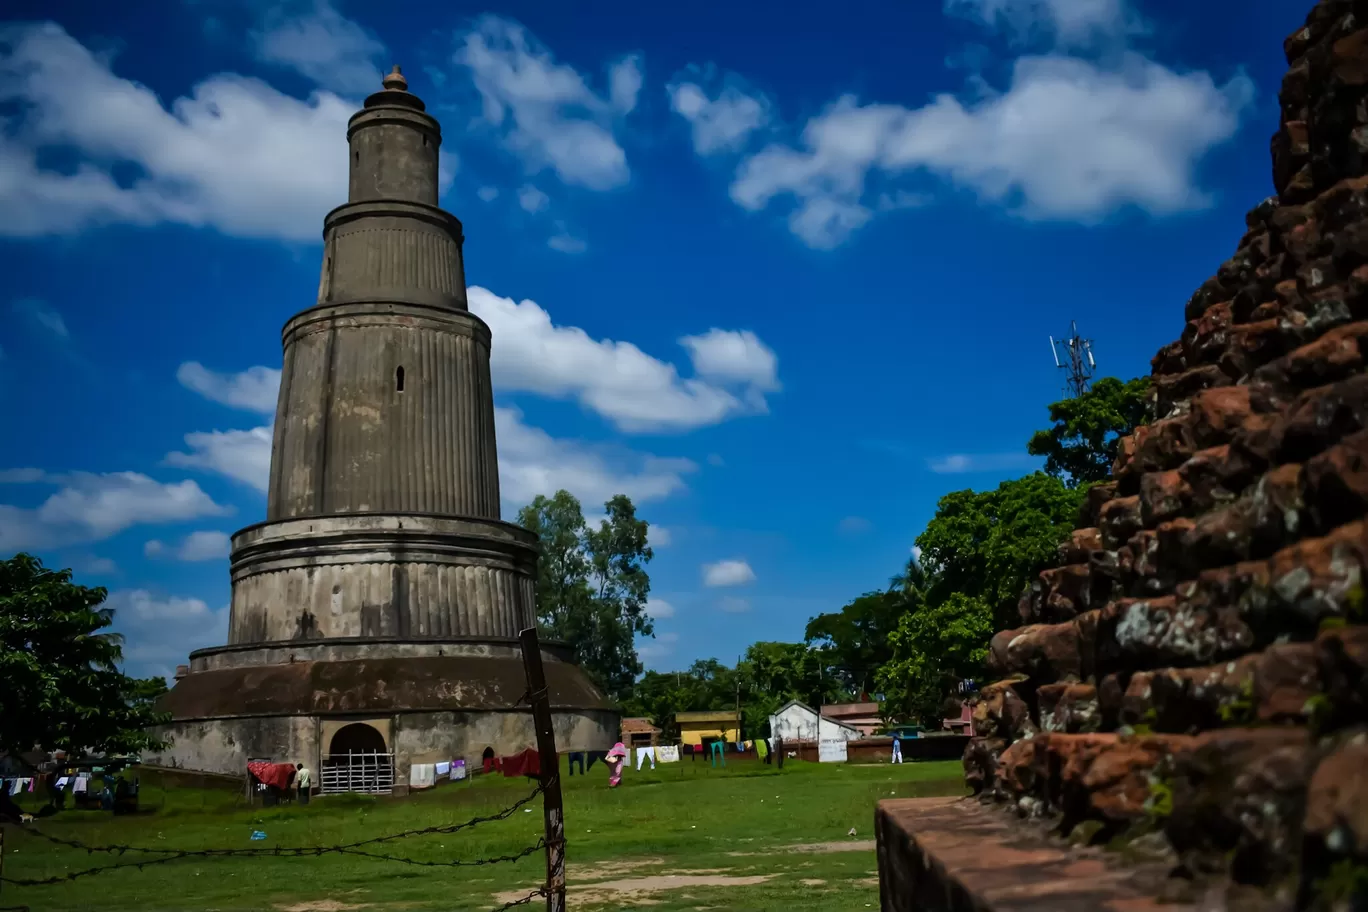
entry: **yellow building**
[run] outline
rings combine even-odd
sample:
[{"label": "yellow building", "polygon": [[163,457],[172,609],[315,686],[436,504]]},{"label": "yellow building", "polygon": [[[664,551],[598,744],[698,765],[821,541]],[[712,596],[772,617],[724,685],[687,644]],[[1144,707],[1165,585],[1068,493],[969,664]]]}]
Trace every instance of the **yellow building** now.
[{"label": "yellow building", "polygon": [[676,713],[675,719],[682,743],[696,745],[701,744],[708,740],[720,739],[730,743],[740,741],[740,720],[739,713],[732,711],[696,711]]}]

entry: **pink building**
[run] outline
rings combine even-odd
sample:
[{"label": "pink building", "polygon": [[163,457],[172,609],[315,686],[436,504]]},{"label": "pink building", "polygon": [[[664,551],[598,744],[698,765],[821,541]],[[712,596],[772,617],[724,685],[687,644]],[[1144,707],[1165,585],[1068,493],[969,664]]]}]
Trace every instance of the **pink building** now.
[{"label": "pink building", "polygon": [[956,734],[974,735],[972,707],[968,702],[962,702],[961,711],[958,717],[944,719],[942,724],[944,728]]}]

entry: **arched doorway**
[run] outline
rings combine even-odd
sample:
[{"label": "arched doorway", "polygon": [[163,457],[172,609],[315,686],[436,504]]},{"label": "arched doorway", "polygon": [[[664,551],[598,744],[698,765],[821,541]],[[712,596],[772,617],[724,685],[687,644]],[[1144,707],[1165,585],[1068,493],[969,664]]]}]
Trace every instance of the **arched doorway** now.
[{"label": "arched doorway", "polygon": [[387,751],[383,736],[373,726],[363,723],[351,723],[338,730],[332,737],[329,749],[329,754],[344,754],[352,752],[362,752],[383,753]]},{"label": "arched doorway", "polygon": [[337,730],[331,738],[323,767],[321,785],[323,793],[359,792],[371,794],[387,794],[392,791],[394,779],[393,754],[389,752],[382,735],[375,727],[364,723],[351,723]]}]

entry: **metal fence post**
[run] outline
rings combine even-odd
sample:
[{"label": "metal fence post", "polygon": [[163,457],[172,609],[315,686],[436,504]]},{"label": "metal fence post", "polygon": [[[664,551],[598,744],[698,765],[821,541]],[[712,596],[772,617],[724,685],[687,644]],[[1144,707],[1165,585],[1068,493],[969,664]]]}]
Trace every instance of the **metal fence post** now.
[{"label": "metal fence post", "polygon": [[556,749],[550,702],[536,629],[530,628],[521,631],[519,636],[525,669],[539,756],[539,777],[543,792],[545,839],[547,851],[547,875],[546,892],[548,912],[564,912],[566,896],[564,817],[558,757]]}]

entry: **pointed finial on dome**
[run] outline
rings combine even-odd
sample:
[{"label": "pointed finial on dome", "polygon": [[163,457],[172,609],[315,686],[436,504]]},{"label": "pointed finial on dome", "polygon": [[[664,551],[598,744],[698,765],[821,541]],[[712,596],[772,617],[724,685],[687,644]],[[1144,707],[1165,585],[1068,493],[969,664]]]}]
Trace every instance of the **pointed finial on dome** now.
[{"label": "pointed finial on dome", "polygon": [[391,72],[385,76],[382,82],[383,87],[388,90],[407,91],[407,82],[398,65],[394,65]]}]

